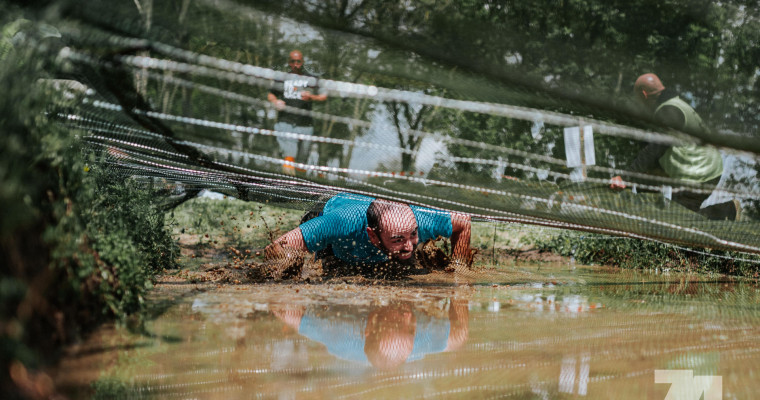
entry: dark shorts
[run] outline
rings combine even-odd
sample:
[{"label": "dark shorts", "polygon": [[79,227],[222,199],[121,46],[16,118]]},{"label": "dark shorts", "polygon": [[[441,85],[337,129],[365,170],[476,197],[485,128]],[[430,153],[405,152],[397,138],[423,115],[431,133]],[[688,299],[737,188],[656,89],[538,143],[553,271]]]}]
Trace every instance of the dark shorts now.
[{"label": "dark shorts", "polygon": [[[683,191],[673,194],[672,200],[681,205],[695,212],[699,212],[701,205],[712,193],[696,193],[687,191]],[[714,189],[718,184],[721,178],[719,177],[703,183],[704,186],[708,186]]]}]

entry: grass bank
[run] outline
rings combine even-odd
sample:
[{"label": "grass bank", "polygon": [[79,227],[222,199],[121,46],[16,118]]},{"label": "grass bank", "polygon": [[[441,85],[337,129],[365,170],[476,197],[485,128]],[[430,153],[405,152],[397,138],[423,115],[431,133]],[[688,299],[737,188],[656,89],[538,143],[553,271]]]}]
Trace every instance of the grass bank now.
[{"label": "grass bank", "polygon": [[760,256],[736,252],[679,246],[655,241],[616,237],[572,231],[562,231],[556,235],[534,238],[531,243],[536,249],[568,257],[581,264],[594,264],[637,269],[649,269],[661,271],[684,271],[711,274],[722,274],[756,279],[760,277]]}]

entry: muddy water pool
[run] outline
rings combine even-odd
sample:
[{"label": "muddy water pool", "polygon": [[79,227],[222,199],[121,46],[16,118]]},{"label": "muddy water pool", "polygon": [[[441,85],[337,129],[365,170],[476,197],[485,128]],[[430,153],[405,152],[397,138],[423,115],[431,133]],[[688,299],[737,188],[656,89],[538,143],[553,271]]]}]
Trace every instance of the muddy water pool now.
[{"label": "muddy water pool", "polygon": [[[221,399],[238,398],[513,398],[521,399],[568,398],[665,399],[671,384],[655,382],[655,370],[667,371],[658,380],[679,379],[668,371],[688,371],[694,376],[708,376],[713,385],[722,384],[722,399],[753,399],[760,386],[760,297],[755,284],[732,279],[678,274],[662,274],[561,265],[532,265],[499,272],[485,272],[462,278],[441,273],[395,282],[245,285],[199,285],[167,279],[156,287],[151,299],[153,314],[140,329],[103,327],[86,342],[71,348],[55,381],[72,397]],[[689,379],[695,388],[704,381]]]}]

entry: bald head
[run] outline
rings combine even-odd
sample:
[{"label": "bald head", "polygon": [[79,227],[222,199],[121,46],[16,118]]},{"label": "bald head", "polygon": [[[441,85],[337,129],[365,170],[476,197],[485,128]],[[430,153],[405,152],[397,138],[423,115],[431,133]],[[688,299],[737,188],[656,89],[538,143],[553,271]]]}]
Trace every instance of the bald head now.
[{"label": "bald head", "polygon": [[665,88],[658,76],[652,73],[647,73],[638,77],[634,85],[634,94],[639,101],[650,106],[655,104],[660,94]]},{"label": "bald head", "polygon": [[417,222],[411,208],[406,204],[377,199],[372,202],[367,211],[367,219],[368,223],[367,232],[372,243],[383,251],[392,259],[404,262],[413,262],[414,250],[418,242]]},{"label": "bald head", "polygon": [[289,53],[289,57],[288,64],[291,70],[291,73],[302,74],[303,70],[304,61],[303,54],[298,50],[294,50]]}]

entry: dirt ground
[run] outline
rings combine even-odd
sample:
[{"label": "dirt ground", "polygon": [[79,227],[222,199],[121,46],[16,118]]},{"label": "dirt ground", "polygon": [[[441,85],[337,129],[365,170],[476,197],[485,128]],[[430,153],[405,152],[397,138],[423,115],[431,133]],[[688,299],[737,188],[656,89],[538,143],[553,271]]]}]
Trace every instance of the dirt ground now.
[{"label": "dirt ground", "polygon": [[295,283],[333,283],[340,282],[375,285],[384,283],[421,282],[453,282],[462,279],[486,280],[495,273],[505,272],[503,266],[543,263],[568,264],[568,258],[551,253],[528,248],[503,250],[479,253],[473,249],[469,265],[451,266],[449,246],[445,239],[431,240],[418,246],[416,253],[416,265],[406,266],[390,263],[385,263],[362,266],[349,266],[330,256],[319,259],[312,254],[286,250],[277,259],[266,259],[262,250],[240,250],[222,243],[202,248],[195,246],[193,238],[180,238],[181,254],[184,261],[179,264],[195,266],[175,271],[168,271],[159,278],[159,282],[173,282],[206,283],[218,285],[278,282]]},{"label": "dirt ground", "polygon": [[465,277],[471,280],[484,280],[489,273],[505,271],[513,266],[530,263],[568,263],[567,259],[553,254],[519,248],[522,237],[537,234],[533,231],[503,226],[481,225],[474,226],[472,242],[473,250],[468,260],[452,263],[450,259],[450,242],[442,238],[419,245],[416,254],[416,265],[410,266],[389,263],[352,267],[323,254],[317,259],[314,255],[289,251],[279,251],[279,257],[265,259],[263,247],[296,225],[303,215],[302,211],[267,207],[251,208],[251,204],[235,200],[207,201],[196,199],[176,209],[174,233],[180,247],[179,270],[166,271],[167,279],[177,279],[192,283],[242,284],[276,282],[313,283],[348,280],[378,282],[403,282],[416,279],[452,281]]}]

